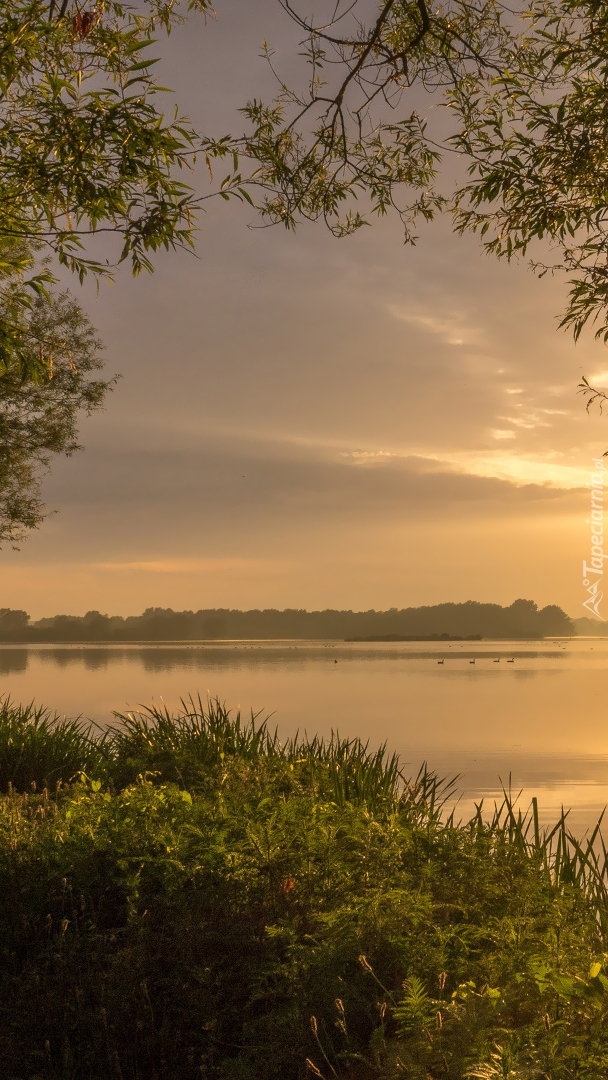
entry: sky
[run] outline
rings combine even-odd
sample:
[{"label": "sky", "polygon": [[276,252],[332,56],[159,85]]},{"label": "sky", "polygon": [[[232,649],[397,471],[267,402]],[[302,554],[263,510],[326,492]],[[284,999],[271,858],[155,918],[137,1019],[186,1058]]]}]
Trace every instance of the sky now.
[{"label": "sky", "polygon": [[[154,274],[133,279],[123,270],[114,287],[70,284],[106,343],[106,372],[122,375],[103,413],[82,422],[84,452],[56,462],[44,488],[47,507],[55,512],[19,549],[0,553],[0,606],[24,608],[34,617],[93,610],[131,615],[151,606],[193,609],[217,607],[385,608],[470,600],[508,604],[518,597],[558,604],[575,617],[583,615],[582,560],[589,556],[589,489],[591,459],[608,449],[608,416],[587,415],[576,389],[582,375],[608,387],[608,351],[588,333],[577,344],[556,325],[565,299],[564,284],[548,275],[539,281],[522,263],[506,265],[484,255],[475,237],[455,238],[446,219],[423,227],[416,247],[404,247],[398,221],[390,219],[337,241],[320,225],[303,225],[295,235],[259,225],[251,208],[217,200],[206,203],[194,256],[178,252],[159,256]],[[216,133],[239,128],[237,109],[249,95],[269,93],[268,75],[257,51],[265,37],[289,52],[291,29],[282,22],[275,0],[257,5],[219,4],[217,22],[192,23],[172,36],[162,74],[199,128]]]}]

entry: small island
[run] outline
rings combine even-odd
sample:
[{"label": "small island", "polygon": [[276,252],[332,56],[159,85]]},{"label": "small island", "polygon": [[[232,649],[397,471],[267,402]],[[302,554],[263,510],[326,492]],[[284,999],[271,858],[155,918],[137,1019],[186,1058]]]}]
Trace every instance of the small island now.
[{"label": "small island", "polygon": [[429,635],[408,635],[392,634],[354,637],[348,638],[344,638],[345,642],[390,642],[445,641],[483,641],[482,634],[475,634],[464,637],[456,635],[450,635],[446,633],[438,634],[434,633]]}]

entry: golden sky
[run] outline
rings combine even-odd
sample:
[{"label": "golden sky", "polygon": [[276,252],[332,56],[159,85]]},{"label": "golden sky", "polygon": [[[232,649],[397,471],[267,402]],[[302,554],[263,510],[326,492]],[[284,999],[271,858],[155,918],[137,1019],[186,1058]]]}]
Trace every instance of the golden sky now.
[{"label": "golden sky", "polygon": [[[608,417],[587,416],[575,389],[583,373],[608,387],[608,351],[588,333],[577,345],[556,326],[565,291],[558,280],[535,278],[523,264],[498,264],[482,254],[475,238],[454,238],[444,220],[423,229],[418,247],[403,247],[398,222],[389,220],[344,240],[334,240],[321,225],[304,227],[295,235],[256,227],[251,209],[210,203],[202,219],[196,258],[183,254],[162,255],[156,274],[78,293],[107,344],[107,371],[123,374],[104,413],[82,424],[86,451],[56,465],[44,490],[53,515],[17,552],[3,551],[0,567],[1,605],[25,608],[35,617],[63,612],[137,613],[147,606],[228,607],[383,608],[472,599],[507,604],[519,596],[563,606],[573,616],[584,614],[581,566],[589,551],[588,498],[591,458],[608,448]],[[264,82],[252,44],[270,35],[264,23],[267,3],[242,27],[243,72],[216,106],[225,75],[226,47],[235,26],[221,11],[217,25],[177,35],[168,67],[182,102],[202,125],[237,129],[233,107]]]}]

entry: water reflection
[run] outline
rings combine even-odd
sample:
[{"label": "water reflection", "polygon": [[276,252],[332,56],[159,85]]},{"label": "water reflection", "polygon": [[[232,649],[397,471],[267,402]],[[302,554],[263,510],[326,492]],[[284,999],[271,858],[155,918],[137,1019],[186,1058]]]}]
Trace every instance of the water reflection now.
[{"label": "water reflection", "polygon": [[[19,647],[27,663],[28,653],[41,663],[61,668],[83,666],[87,670],[97,670],[123,663],[141,667],[146,672],[163,672],[217,668],[252,669],[264,666],[297,669],[314,664],[377,664],[379,660],[394,663],[429,661],[446,664],[443,672],[460,677],[464,674],[476,675],[476,671],[462,670],[463,661],[496,661],[497,653],[502,655],[499,662],[556,658],[560,652],[553,648],[524,650],[500,643],[492,650],[459,646],[458,651],[448,652],[444,647],[433,650],[423,648],[346,646],[339,644],[259,644],[246,642],[221,645],[148,645],[120,646],[86,645]],[[27,669],[12,667],[12,647],[0,647],[0,673]],[[534,672],[513,669],[513,673],[524,677]],[[491,668],[489,673],[499,673]]]},{"label": "water reflection", "polygon": [[35,654],[36,660],[43,664],[50,665],[60,670],[81,666],[87,671],[93,671],[106,670],[121,658],[114,655],[108,650],[91,648],[86,649],[75,646],[71,649],[59,648],[48,648]]},{"label": "water reflection", "polygon": [[7,676],[16,673],[23,673],[27,671],[28,665],[28,650],[18,650],[12,651],[0,648],[0,676]]},{"label": "water reflection", "polygon": [[558,814],[561,803],[572,806],[572,821],[579,827],[595,818],[608,799],[608,652],[605,642],[577,640],[569,642],[427,643],[258,642],[182,643],[171,645],[0,646],[0,689],[18,701],[36,700],[68,715],[83,714],[102,724],[112,719],[112,713],[154,700],[172,707],[190,693],[218,696],[230,706],[271,712],[282,736],[289,737],[297,730],[326,735],[333,729],[377,743],[387,741],[415,773],[423,760],[443,775],[460,773],[460,808],[464,816],[481,797],[491,801],[500,796],[501,782],[524,790],[524,799],[537,793],[546,821]]}]

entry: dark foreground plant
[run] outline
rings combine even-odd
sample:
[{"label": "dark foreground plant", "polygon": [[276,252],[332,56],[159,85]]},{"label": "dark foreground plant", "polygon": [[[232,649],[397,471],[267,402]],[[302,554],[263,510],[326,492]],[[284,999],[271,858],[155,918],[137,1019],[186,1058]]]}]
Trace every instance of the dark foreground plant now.
[{"label": "dark foreground plant", "polygon": [[[599,1080],[608,1076],[608,976],[606,858],[598,832],[582,844],[570,836],[563,816],[554,832],[542,833],[535,804],[529,814],[521,814],[508,796],[494,814],[461,825],[441,811],[447,785],[425,772],[409,784],[400,775],[397,759],[380,758],[355,741],[297,739],[283,747],[264,725],[234,720],[217,703],[205,710],[197,700],[175,717],[148,711],[113,733],[104,744],[105,770],[53,795],[10,794],[0,799],[0,957],[0,1076],[15,1080],[161,1080],[303,1080],[314,1075],[329,1080],[531,1080]],[[118,775],[144,763],[138,782],[120,787]],[[173,753],[178,783],[166,782]],[[147,770],[146,745],[158,765]],[[185,761],[192,770],[193,783],[185,784]]]},{"label": "dark foreground plant", "polygon": [[91,767],[98,771],[101,757],[101,742],[91,739],[89,726],[76,719],[62,718],[43,707],[37,707],[32,703],[26,706],[14,705],[7,696],[0,700],[0,790],[5,792],[11,787],[19,791],[41,790],[46,786],[56,786],[58,782],[71,782],[83,771],[87,772]]}]

